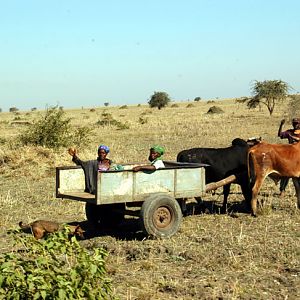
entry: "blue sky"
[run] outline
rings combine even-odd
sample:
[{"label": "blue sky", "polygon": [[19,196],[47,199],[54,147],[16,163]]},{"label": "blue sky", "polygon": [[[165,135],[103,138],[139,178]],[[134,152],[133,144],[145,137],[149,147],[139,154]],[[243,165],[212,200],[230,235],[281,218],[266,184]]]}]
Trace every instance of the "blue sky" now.
[{"label": "blue sky", "polygon": [[153,1],[106,1],[46,0],[6,1],[0,0],[0,26],[1,56],[0,79],[0,108],[5,111],[14,106],[22,110],[29,110],[34,107],[42,109],[48,106],[58,105],[67,108],[96,107],[108,102],[112,105],[147,103],[154,91],[166,91],[174,101],[192,100],[198,96],[204,99],[237,97],[250,95],[253,81],[280,79],[293,86],[292,94],[300,91],[300,34],[300,1],[256,0],[233,0]]}]

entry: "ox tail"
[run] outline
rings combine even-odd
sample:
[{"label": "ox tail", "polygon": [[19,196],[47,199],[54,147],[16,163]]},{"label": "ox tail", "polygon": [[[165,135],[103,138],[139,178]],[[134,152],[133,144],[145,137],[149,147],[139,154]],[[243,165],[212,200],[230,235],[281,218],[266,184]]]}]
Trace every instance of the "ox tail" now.
[{"label": "ox tail", "polygon": [[254,159],[251,149],[248,153],[248,175],[249,185],[252,190],[252,188],[255,182],[256,176],[254,168]]}]

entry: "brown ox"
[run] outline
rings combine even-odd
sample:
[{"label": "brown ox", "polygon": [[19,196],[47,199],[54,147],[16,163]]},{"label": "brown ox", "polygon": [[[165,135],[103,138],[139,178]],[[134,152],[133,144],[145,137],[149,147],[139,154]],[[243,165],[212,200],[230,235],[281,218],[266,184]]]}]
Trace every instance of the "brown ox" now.
[{"label": "brown ox", "polygon": [[264,179],[268,176],[272,178],[276,183],[280,178],[281,176],[292,177],[296,192],[298,208],[300,208],[300,179],[299,181],[300,173],[300,142],[295,144],[270,144],[263,142],[261,142],[250,149],[248,153],[248,166],[250,181],[252,188],[252,196],[251,203],[252,215],[256,217],[257,207],[257,197],[263,183]]}]

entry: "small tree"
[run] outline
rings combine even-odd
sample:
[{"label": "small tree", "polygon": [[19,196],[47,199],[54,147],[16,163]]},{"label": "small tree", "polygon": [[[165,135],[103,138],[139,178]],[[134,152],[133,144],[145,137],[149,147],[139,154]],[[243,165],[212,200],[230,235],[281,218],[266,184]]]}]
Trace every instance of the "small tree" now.
[{"label": "small tree", "polygon": [[200,101],[201,99],[201,97],[197,97],[193,100],[196,102]]},{"label": "small tree", "polygon": [[270,114],[272,114],[277,103],[286,99],[289,88],[289,85],[285,82],[281,80],[268,80],[260,82],[256,80],[252,89],[253,97],[249,98],[245,98],[243,102],[247,103],[248,109],[255,108],[262,104],[266,106]]},{"label": "small tree", "polygon": [[11,107],[10,109],[9,107],[9,112],[16,112],[20,110],[16,107]]},{"label": "small tree", "polygon": [[109,102],[105,102],[104,105],[105,107],[109,106]]},{"label": "small tree", "polygon": [[171,101],[169,95],[165,92],[154,92],[154,93],[151,97],[148,103],[150,106],[151,107],[158,107],[156,108],[160,109],[164,107]]}]

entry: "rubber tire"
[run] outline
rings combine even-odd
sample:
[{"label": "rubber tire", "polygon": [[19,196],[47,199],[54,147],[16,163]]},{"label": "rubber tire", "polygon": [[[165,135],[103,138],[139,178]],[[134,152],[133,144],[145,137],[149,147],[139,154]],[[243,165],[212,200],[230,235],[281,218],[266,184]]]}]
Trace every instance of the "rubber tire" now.
[{"label": "rubber tire", "polygon": [[146,198],[141,208],[140,215],[140,221],[143,232],[147,235],[157,238],[166,238],[170,237],[175,234],[178,230],[180,226],[182,218],[182,214],[180,205],[175,199],[170,196],[162,194],[155,194]]},{"label": "rubber tire", "polygon": [[108,228],[113,228],[119,225],[124,219],[125,208],[125,204],[123,203],[114,204],[98,205],[90,203],[86,203],[85,210],[87,219],[90,224],[95,227]]}]

